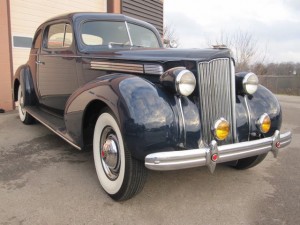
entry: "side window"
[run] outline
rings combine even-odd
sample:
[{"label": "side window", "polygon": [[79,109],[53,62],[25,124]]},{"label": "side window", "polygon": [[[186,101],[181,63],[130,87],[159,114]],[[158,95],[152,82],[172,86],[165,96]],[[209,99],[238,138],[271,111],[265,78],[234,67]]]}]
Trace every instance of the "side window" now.
[{"label": "side window", "polygon": [[48,30],[47,46],[46,47],[50,49],[53,48],[67,48],[71,46],[73,40],[72,29],[70,25],[68,24],[62,23],[64,24],[59,24],[51,25]]}]

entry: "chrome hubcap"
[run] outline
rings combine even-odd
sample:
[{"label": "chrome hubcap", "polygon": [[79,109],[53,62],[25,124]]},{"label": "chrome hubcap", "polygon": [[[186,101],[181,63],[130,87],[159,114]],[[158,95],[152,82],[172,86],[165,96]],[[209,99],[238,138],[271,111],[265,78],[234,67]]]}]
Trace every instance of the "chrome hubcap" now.
[{"label": "chrome hubcap", "polygon": [[24,99],[22,93],[21,94],[20,103],[20,107],[24,115],[23,104],[24,106]]},{"label": "chrome hubcap", "polygon": [[24,99],[22,91],[20,92],[19,101],[19,106],[18,106],[20,110],[23,115],[25,114],[25,112],[23,108],[24,104]]},{"label": "chrome hubcap", "polygon": [[111,128],[105,128],[102,134],[103,134],[102,137],[100,155],[103,168],[106,174],[109,179],[114,180],[118,178],[120,167],[120,162],[119,147],[118,140],[116,136]]}]

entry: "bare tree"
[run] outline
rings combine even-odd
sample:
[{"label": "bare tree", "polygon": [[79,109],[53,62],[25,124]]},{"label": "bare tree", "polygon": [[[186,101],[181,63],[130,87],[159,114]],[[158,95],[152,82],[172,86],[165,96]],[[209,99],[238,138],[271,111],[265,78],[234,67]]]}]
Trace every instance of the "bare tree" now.
[{"label": "bare tree", "polygon": [[233,53],[236,63],[236,71],[246,71],[250,69],[250,65],[259,63],[263,64],[266,58],[267,48],[260,48],[257,39],[251,34],[247,32],[241,30],[237,30],[232,33],[227,33],[221,32],[219,36],[213,41],[208,41],[208,45],[226,45]]},{"label": "bare tree", "polygon": [[270,63],[266,65],[267,73],[267,75],[300,75],[300,63],[286,62],[283,62],[279,63]]},{"label": "bare tree", "polygon": [[164,26],[163,35],[163,39],[168,41],[166,42],[164,42],[166,48],[170,48],[170,41],[174,41],[178,44],[176,45],[179,46],[179,38],[177,34],[176,30],[172,24],[168,24]]},{"label": "bare tree", "polygon": [[263,64],[263,63],[258,62],[254,64],[251,67],[251,71],[255,73],[255,74],[262,75],[267,75],[268,71],[267,65]]}]

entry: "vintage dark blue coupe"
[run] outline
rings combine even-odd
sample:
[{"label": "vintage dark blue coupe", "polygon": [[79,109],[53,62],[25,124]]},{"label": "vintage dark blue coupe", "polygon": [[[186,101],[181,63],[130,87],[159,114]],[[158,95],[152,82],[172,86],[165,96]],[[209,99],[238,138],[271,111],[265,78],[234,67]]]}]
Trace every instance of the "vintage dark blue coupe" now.
[{"label": "vintage dark blue coupe", "polygon": [[15,99],[19,104],[19,117],[24,124],[30,124],[37,120],[79,150],[93,148],[94,160],[97,174],[102,187],[114,200],[124,200],[130,198],[142,190],[146,179],[147,169],[156,170],[175,170],[203,166],[207,166],[213,172],[217,163],[230,162],[230,165],[238,169],[247,169],[260,163],[270,151],[277,157],[278,149],[291,143],[291,132],[280,133],[282,114],[280,106],[275,96],[263,86],[259,85],[257,76],[249,72],[235,74],[235,63],[228,49],[215,47],[211,49],[199,50],[164,49],[159,33],[152,25],[123,15],[94,13],[73,13],[56,17],[45,22],[36,30],[28,62],[24,65],[20,66],[15,75],[13,88]]}]

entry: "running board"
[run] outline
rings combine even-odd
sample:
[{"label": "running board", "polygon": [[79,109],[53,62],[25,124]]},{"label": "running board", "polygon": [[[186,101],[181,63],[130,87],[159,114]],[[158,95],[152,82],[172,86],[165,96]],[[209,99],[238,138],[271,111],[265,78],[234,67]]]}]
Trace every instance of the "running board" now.
[{"label": "running board", "polygon": [[73,139],[67,134],[67,132],[64,121],[63,119],[56,116],[50,114],[44,111],[38,107],[36,106],[26,106],[25,109],[27,113],[28,113],[38,121],[45,126],[64,140],[79,150],[82,148],[75,144]]}]

